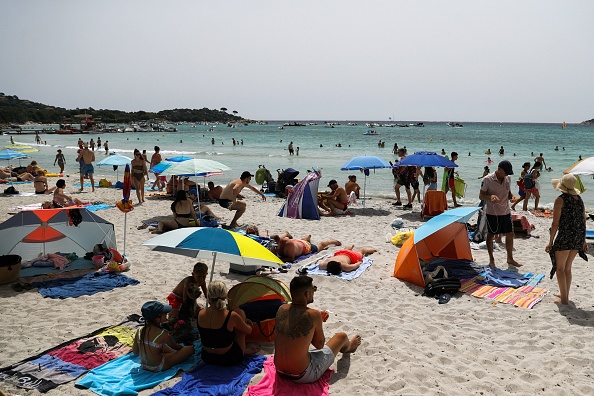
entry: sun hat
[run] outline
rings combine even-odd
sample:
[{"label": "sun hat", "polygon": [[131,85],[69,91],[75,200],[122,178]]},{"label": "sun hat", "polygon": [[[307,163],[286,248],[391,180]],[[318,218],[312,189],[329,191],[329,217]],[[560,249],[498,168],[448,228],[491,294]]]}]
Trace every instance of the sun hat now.
[{"label": "sun hat", "polygon": [[157,301],[148,301],[143,305],[141,309],[142,315],[146,320],[152,320],[163,314],[170,312],[172,309],[172,307],[168,305],[167,306]]},{"label": "sun hat", "polygon": [[498,167],[502,169],[505,173],[507,175],[514,175],[512,165],[508,160],[502,160],[498,165]]},{"label": "sun hat", "polygon": [[579,195],[580,191],[576,188],[575,188],[577,181],[573,174],[566,174],[560,179],[552,179],[553,188],[562,192],[572,195]]}]

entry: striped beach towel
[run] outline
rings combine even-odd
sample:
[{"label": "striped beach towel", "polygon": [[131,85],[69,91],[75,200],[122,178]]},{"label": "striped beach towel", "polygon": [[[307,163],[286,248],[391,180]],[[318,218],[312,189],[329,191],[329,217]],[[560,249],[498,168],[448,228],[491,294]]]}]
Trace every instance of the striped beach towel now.
[{"label": "striped beach towel", "polygon": [[476,278],[467,279],[461,281],[462,285],[460,291],[471,295],[478,298],[485,298],[492,299],[498,302],[512,305],[523,308],[531,308],[543,299],[550,291],[535,286],[544,278],[544,274],[540,274],[532,277],[526,285],[518,288],[506,287],[499,287],[484,285],[477,282]]}]

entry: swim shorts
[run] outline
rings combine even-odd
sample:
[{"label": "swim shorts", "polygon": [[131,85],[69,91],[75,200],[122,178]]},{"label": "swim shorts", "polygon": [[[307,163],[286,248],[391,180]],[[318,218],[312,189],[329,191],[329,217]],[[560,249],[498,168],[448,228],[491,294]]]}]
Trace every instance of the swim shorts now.
[{"label": "swim shorts", "polygon": [[81,166],[81,173],[86,176],[87,175],[95,174],[94,173],[94,168],[92,164],[83,164],[85,165]]},{"label": "swim shorts", "polygon": [[448,181],[448,185],[450,190],[453,190],[455,186],[455,179],[453,178],[449,178]]},{"label": "swim shorts", "polygon": [[332,364],[335,358],[334,354],[330,348],[326,344],[322,349],[318,349],[309,351],[310,359],[310,363],[306,370],[304,375],[300,378],[292,381],[296,383],[312,383],[318,381],[321,377]]},{"label": "swim shorts", "polygon": [[512,221],[511,214],[502,215],[498,216],[499,215],[494,215],[486,214],[487,224],[487,229],[488,233],[493,234],[505,234],[513,232],[513,225]]},{"label": "swim shorts", "polygon": [[219,199],[219,205],[224,208],[229,209],[232,203],[232,201],[228,199]]},{"label": "swim shorts", "polygon": [[181,307],[183,300],[181,297],[173,293],[171,293],[165,298],[168,300],[169,304],[172,308],[178,309]]},{"label": "swim shorts", "polygon": [[406,190],[410,188],[410,182],[407,177],[399,177],[397,180],[397,185],[404,186]]},{"label": "swim shorts", "polygon": [[303,248],[302,255],[305,255],[318,252],[318,247],[315,245],[309,242],[302,240],[298,239],[294,241],[296,241],[302,244]]},{"label": "swim shorts", "polygon": [[335,253],[334,252],[334,256],[340,256],[340,255],[349,257],[351,265],[352,264],[356,263],[362,260],[363,257],[361,253],[350,250],[340,250]]}]

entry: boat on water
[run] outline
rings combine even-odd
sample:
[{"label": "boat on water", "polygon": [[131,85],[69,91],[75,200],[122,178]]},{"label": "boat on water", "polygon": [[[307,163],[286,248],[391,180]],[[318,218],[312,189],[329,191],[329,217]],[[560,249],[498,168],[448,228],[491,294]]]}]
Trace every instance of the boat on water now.
[{"label": "boat on water", "polygon": [[363,133],[363,135],[372,136],[376,136],[381,134],[374,130],[369,130],[367,132]]},{"label": "boat on water", "polygon": [[456,122],[448,122],[447,125],[451,127],[458,128],[462,128],[463,126],[463,124]]}]

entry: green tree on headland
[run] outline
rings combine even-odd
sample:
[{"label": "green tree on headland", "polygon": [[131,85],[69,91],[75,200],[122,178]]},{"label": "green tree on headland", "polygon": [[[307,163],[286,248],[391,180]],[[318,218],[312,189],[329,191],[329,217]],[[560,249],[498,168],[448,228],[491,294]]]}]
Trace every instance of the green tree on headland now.
[{"label": "green tree on headland", "polygon": [[103,109],[96,110],[92,108],[84,109],[66,109],[20,99],[16,96],[10,96],[0,92],[0,124],[21,123],[29,121],[43,123],[61,123],[69,120],[73,120],[75,115],[85,113],[106,123],[125,123],[156,118],[166,119],[171,122],[185,121],[190,122],[232,122],[247,121],[240,117],[226,113],[226,107],[219,110],[214,110],[206,108],[198,109],[181,109],[163,110],[155,113],[142,111],[131,112]]}]

